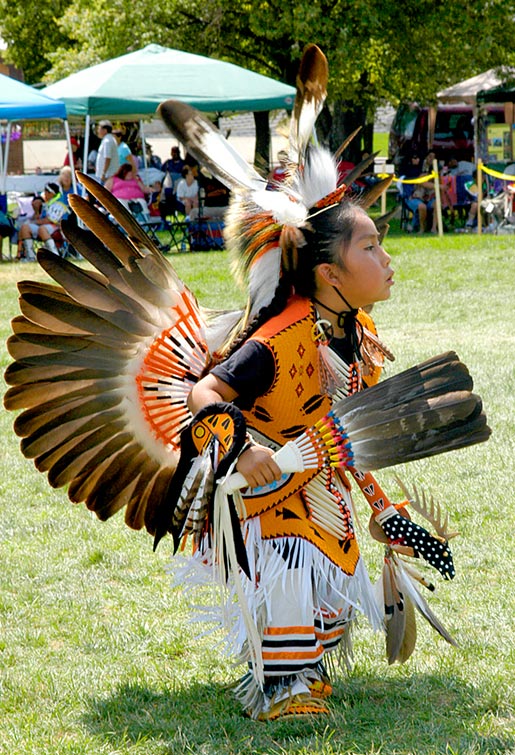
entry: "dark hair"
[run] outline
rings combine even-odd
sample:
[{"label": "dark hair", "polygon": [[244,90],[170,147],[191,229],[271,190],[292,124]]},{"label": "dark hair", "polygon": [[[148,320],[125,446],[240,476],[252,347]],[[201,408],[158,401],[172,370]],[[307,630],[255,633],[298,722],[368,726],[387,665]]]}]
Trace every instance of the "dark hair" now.
[{"label": "dark hair", "polygon": [[126,177],[129,172],[133,170],[133,168],[131,164],[124,162],[118,169],[115,175],[119,178],[123,180],[125,180]]},{"label": "dark hair", "polygon": [[337,264],[344,269],[345,254],[351,241],[355,228],[357,218],[361,214],[366,214],[365,210],[356,201],[345,199],[341,204],[322,211],[313,210],[307,227],[301,230],[306,244],[298,250],[298,262],[292,274],[292,284],[296,292],[301,296],[310,297],[315,293],[315,268],[322,263]]},{"label": "dark hair", "polygon": [[265,322],[283,310],[293,292],[308,298],[314,295],[316,290],[315,270],[317,266],[324,263],[337,264],[344,270],[345,255],[354,233],[357,219],[362,214],[366,216],[366,212],[356,200],[346,199],[339,204],[321,211],[313,208],[306,228],[300,229],[300,245],[291,250],[296,259],[284,260],[285,249],[283,244],[283,269],[288,268],[281,276],[270,304],[260,310],[256,316],[231,344],[224,356],[225,358],[235,351]]},{"label": "dark hair", "polygon": [[60,192],[60,188],[58,184],[54,182],[50,182],[46,184],[45,185],[43,191],[46,191],[54,194],[58,194]]}]

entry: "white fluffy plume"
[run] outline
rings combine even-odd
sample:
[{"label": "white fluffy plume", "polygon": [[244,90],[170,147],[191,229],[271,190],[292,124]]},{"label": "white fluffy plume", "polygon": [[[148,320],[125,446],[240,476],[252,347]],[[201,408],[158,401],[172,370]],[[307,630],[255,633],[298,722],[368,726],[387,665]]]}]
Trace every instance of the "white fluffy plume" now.
[{"label": "white fluffy plume", "polygon": [[319,148],[310,148],[307,153],[304,169],[298,172],[293,187],[294,191],[299,194],[303,202],[308,209],[312,207],[321,199],[333,191],[338,187],[338,172],[336,163],[331,153],[325,149]]},{"label": "white fluffy plume", "polygon": [[276,248],[259,258],[254,264],[251,269],[249,279],[249,286],[251,306],[250,317],[256,315],[262,307],[267,306],[272,300],[280,276],[281,256],[281,252],[280,248]]},{"label": "white fluffy plume", "polygon": [[252,193],[252,200],[260,207],[264,210],[272,213],[274,220],[282,225],[290,225],[298,227],[303,225],[307,216],[307,210],[309,206],[305,205],[301,198],[293,195],[286,191],[270,191],[265,190]]}]

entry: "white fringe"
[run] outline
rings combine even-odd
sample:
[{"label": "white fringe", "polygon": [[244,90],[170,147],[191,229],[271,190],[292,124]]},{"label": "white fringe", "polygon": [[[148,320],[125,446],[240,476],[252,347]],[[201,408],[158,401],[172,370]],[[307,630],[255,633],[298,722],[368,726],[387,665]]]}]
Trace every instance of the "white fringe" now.
[{"label": "white fringe", "polygon": [[[260,521],[257,517],[245,522],[243,529],[252,580],[248,580],[241,571],[235,581],[233,571],[226,584],[223,575],[214,563],[213,552],[204,540],[204,549],[197,551],[175,575],[174,584],[189,589],[201,585],[211,584],[217,594],[213,596],[218,606],[198,606],[192,621],[207,621],[215,624],[211,631],[221,628],[225,630],[225,652],[236,657],[238,663],[249,663],[253,669],[243,679],[237,690],[237,695],[244,707],[256,715],[267,707],[266,697],[263,692],[263,675],[261,653],[261,640],[265,627],[270,623],[274,590],[280,581],[283,591],[295,588],[295,594],[305,601],[301,607],[307,625],[317,616],[321,618],[327,613],[334,615],[341,610],[348,615],[348,622],[342,640],[336,648],[325,654],[324,662],[332,655],[331,665],[350,668],[352,663],[351,626],[358,612],[364,613],[374,630],[383,628],[382,601],[377,601],[363,559],[359,559],[353,576],[346,575],[312,544],[297,537],[263,540],[261,536]],[[286,544],[289,548],[288,560],[297,566],[291,570],[281,554]],[[303,674],[296,674],[296,683],[307,686]],[[309,671],[310,679],[315,672]],[[293,571],[296,581],[293,585]]]}]

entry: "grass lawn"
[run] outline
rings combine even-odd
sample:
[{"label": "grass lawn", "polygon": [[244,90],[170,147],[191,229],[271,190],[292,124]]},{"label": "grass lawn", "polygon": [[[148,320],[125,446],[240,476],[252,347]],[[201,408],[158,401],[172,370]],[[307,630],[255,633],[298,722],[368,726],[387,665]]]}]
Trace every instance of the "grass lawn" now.
[{"label": "grass lawn", "polygon": [[[452,542],[457,575],[453,583],[443,583],[433,571],[438,590],[428,601],[460,644],[451,648],[420,619],[417,649],[406,665],[387,666],[383,639],[361,622],[355,634],[355,666],[337,680],[329,718],[260,724],[244,718],[228,687],[242,672],[225,657],[217,636],[197,637],[198,628],[187,622],[190,613],[186,596],[170,586],[171,541],[164,540],[154,555],[150,536],[125,529],[121,516],[102,524],[83,507],[70,504],[63,490],[54,490],[21,454],[12,429],[13,415],[2,412],[0,552],[0,755],[336,755],[507,755],[515,752],[515,600],[514,513],[511,509],[514,474],[515,315],[514,311],[515,251],[512,239],[447,235],[444,239],[392,235],[387,242],[396,272],[392,301],[376,307],[374,314],[382,337],[398,356],[389,375],[440,351],[455,349],[471,370],[494,432],[489,443],[394,470],[408,483],[424,484],[451,514],[451,526],[462,534]],[[221,306],[242,301],[229,278],[225,252],[173,256],[175,268],[206,305]],[[5,264],[0,267],[2,344],[9,334],[9,320],[17,313],[16,280],[45,276],[33,265]],[[379,573],[382,549],[364,531],[361,539],[372,577]],[[397,493],[392,470],[377,475],[394,498]],[[363,525],[368,521],[367,505],[355,494]],[[2,367],[10,360],[2,345]]]},{"label": "grass lawn", "polygon": [[373,151],[376,152],[378,151],[380,157],[388,157],[388,140],[389,134],[385,132],[374,132],[373,143]]}]

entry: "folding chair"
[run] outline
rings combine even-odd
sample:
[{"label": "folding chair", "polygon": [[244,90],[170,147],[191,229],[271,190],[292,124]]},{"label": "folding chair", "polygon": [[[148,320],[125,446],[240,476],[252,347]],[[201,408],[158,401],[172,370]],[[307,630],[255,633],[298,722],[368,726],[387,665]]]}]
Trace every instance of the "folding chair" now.
[{"label": "folding chair", "polygon": [[465,184],[473,179],[472,175],[456,175],[456,204],[454,205],[454,209],[459,220],[464,224],[468,216],[472,202],[472,196],[467,192]]},{"label": "folding chair", "polygon": [[410,224],[413,230],[418,218],[407,204],[407,201],[415,189],[415,184],[405,184],[399,181],[397,185],[398,191],[398,195],[401,205],[400,229],[404,231],[410,231]]}]

